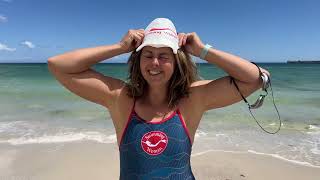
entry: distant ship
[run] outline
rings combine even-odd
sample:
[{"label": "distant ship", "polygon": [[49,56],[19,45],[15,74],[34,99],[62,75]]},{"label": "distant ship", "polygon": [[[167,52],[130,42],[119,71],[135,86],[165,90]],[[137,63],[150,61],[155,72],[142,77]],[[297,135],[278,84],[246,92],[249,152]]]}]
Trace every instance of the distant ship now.
[{"label": "distant ship", "polygon": [[320,60],[288,60],[287,63],[292,63],[303,64],[301,63],[306,64],[316,64],[314,63],[319,64],[320,64]]}]

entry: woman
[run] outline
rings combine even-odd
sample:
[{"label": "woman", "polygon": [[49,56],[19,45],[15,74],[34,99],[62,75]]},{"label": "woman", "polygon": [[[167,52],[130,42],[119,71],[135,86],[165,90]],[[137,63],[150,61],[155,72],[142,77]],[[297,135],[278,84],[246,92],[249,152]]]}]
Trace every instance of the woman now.
[{"label": "woman", "polygon": [[[257,67],[251,63],[238,57],[204,45],[196,33],[177,33],[173,24],[169,19],[157,18],[150,23],[145,30],[130,30],[118,44],[77,50],[49,58],[48,67],[57,80],[72,92],[88,100],[106,107],[110,112],[116,132],[120,155],[120,179],[194,179],[190,164],[191,149],[196,130],[203,114],[208,110],[231,105],[242,99],[234,85],[230,83],[230,76],[233,77],[242,94],[246,97],[261,87],[261,81]],[[125,83],[121,80],[106,76],[93,70],[91,66],[103,60],[128,52],[132,52],[129,61],[129,82]],[[217,65],[230,75],[216,80],[197,80],[196,68],[189,54],[202,58],[208,62]],[[261,68],[262,72],[269,73]]]}]

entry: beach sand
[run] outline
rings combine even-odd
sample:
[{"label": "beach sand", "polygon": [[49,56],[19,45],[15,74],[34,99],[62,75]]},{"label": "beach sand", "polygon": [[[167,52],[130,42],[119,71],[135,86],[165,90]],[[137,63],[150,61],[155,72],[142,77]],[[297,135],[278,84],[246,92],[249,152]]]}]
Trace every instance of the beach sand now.
[{"label": "beach sand", "polygon": [[[42,144],[21,145],[15,146],[4,144],[0,144],[0,180],[7,180],[86,180],[90,179],[99,180],[114,180],[119,179],[119,163],[118,148],[116,144],[105,144],[90,142],[76,142],[72,143]],[[265,155],[261,155],[249,153],[238,153],[217,151],[213,151],[198,155],[192,156],[192,169],[197,180],[292,180],[317,180],[320,176],[320,168],[306,166],[297,164]]]}]

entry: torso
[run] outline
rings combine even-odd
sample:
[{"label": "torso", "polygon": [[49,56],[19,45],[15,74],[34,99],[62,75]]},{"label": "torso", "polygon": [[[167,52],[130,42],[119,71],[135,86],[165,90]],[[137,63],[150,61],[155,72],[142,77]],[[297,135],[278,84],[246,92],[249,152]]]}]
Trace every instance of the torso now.
[{"label": "torso", "polygon": [[[165,118],[169,116],[178,108],[189,132],[191,141],[193,143],[194,138],[196,130],[198,126],[203,113],[197,106],[197,100],[192,90],[190,96],[185,98],[181,99],[176,109],[167,112],[165,117],[156,117],[156,116],[150,107],[141,105],[137,100],[134,111],[142,118],[148,121],[154,122],[158,122]],[[129,117],[131,113],[134,104],[134,100],[126,95],[125,89],[122,90],[124,91],[120,93],[117,103],[114,107],[109,109],[116,131],[118,146],[120,141]]]},{"label": "torso", "polygon": [[194,176],[192,172],[190,159],[192,150],[191,140],[180,112],[178,108],[165,118],[157,118],[151,121],[144,119],[132,108],[130,116],[125,128],[119,145],[120,165],[120,180],[161,179],[165,180],[174,179],[184,179],[195,180]]}]

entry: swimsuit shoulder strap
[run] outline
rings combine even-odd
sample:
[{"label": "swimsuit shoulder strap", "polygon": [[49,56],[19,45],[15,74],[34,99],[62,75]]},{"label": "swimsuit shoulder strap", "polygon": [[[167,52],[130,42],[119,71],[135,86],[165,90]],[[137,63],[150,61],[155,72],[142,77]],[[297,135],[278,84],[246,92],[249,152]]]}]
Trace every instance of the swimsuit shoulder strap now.
[{"label": "swimsuit shoulder strap", "polygon": [[119,144],[119,149],[122,142],[123,138],[123,137],[127,129],[129,124],[131,121],[132,117],[134,113],[135,104],[136,100],[134,98],[134,102],[129,116],[126,122],[125,128],[124,129],[121,135],[120,141]]},{"label": "swimsuit shoulder strap", "polygon": [[131,114],[135,112],[134,108],[135,110],[135,107],[136,99],[134,99],[134,101],[131,111],[130,115]]}]

